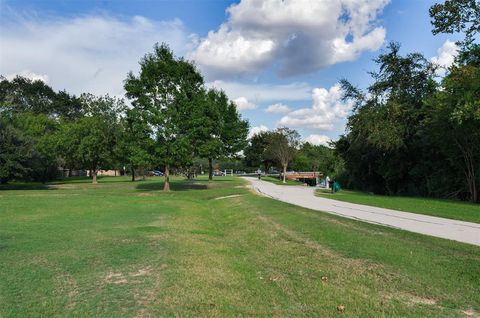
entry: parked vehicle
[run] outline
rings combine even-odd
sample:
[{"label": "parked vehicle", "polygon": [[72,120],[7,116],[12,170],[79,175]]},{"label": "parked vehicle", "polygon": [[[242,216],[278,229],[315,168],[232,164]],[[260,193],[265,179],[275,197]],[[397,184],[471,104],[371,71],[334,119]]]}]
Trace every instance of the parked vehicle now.
[{"label": "parked vehicle", "polygon": [[164,175],[163,172],[155,170],[151,172],[154,174],[152,175],[157,176],[163,176]]},{"label": "parked vehicle", "polygon": [[213,173],[213,176],[225,176],[225,173],[221,171],[217,170],[216,169]]}]

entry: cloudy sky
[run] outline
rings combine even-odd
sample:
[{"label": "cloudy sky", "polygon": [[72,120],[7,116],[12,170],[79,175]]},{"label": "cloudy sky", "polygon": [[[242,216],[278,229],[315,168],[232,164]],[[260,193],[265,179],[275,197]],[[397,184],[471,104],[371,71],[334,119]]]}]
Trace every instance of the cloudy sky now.
[{"label": "cloudy sky", "polygon": [[152,49],[154,42],[166,42],[179,55],[194,61],[204,75],[207,85],[223,89],[236,104],[242,115],[251,122],[251,133],[283,126],[297,129],[308,142],[323,144],[343,133],[346,119],[352,106],[341,101],[341,91],[337,81],[344,78],[361,87],[369,86],[370,78],[366,72],[375,68],[372,58],[379,54],[389,41],[401,42],[403,52],[419,51],[437,64],[448,65],[454,60],[456,35],[432,35],[427,10],[435,1],[421,0],[250,0],[230,1],[217,0],[143,1],[107,0],[99,1],[77,0],[38,1],[0,0],[0,74],[8,78],[20,75],[43,80],[56,89],[78,94],[85,92],[123,96],[123,81],[128,71],[138,71],[138,60]]}]

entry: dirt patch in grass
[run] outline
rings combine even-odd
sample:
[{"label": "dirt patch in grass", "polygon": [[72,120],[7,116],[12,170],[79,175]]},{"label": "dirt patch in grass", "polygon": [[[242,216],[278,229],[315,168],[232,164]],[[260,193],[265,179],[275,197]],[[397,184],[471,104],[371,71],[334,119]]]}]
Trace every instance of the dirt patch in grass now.
[{"label": "dirt patch in grass", "polygon": [[134,277],[145,276],[150,274],[151,270],[149,267],[145,267],[147,268],[141,268],[138,270],[134,272],[130,272],[129,275],[130,277]]},{"label": "dirt patch in grass", "polygon": [[116,285],[120,284],[124,284],[128,283],[128,281],[125,276],[121,273],[117,272],[110,272],[105,276],[104,281],[107,283],[112,284],[116,284]]},{"label": "dirt patch in grass", "polygon": [[57,283],[59,286],[56,290],[57,294],[66,295],[67,299],[65,304],[65,308],[70,310],[74,308],[77,304],[76,300],[79,293],[78,290],[78,285],[76,280],[70,275],[66,273],[57,276]]},{"label": "dirt patch in grass", "polygon": [[213,200],[219,200],[231,198],[240,197],[244,195],[242,194],[233,194],[235,195],[231,195],[219,197],[214,198]]},{"label": "dirt patch in grass", "polygon": [[408,304],[415,305],[419,304],[426,305],[436,305],[436,300],[429,298],[421,297],[413,295],[411,295],[408,300]]},{"label": "dirt patch in grass", "polygon": [[468,317],[480,317],[480,315],[478,315],[472,308],[468,308],[470,309],[464,310],[461,312]]}]

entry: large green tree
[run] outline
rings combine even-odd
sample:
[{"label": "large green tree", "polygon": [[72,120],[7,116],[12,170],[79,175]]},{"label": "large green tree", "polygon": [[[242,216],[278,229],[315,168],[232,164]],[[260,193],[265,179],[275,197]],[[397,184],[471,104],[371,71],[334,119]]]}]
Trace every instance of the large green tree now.
[{"label": "large green tree", "polygon": [[56,139],[58,148],[65,156],[65,162],[69,165],[80,165],[81,167],[90,171],[92,179],[92,183],[97,183],[97,172],[102,168],[107,169],[115,159],[115,153],[121,131],[121,126],[119,123],[119,115],[124,111],[125,105],[123,101],[107,96],[101,97],[97,97],[90,94],[84,94],[80,97],[85,114],[86,115],[77,120],[64,123]]},{"label": "large green tree", "polygon": [[374,81],[365,92],[358,89],[346,81],[342,81],[342,86],[345,93],[345,99],[352,99],[355,103],[354,113],[349,117],[347,125],[347,134],[336,143],[337,150],[345,162],[349,178],[350,186],[374,192],[397,194],[423,194],[427,191],[425,187],[425,179],[423,149],[425,145],[419,133],[423,116],[424,100],[434,93],[437,85],[433,79],[435,67],[419,53],[410,53],[403,57],[400,53],[400,45],[392,42],[388,47],[388,51],[381,54],[375,61],[378,65],[378,71],[371,73]]},{"label": "large green tree", "polygon": [[274,162],[268,155],[267,150],[269,143],[269,139],[273,132],[270,131],[264,131],[253,135],[249,140],[247,145],[244,151],[245,162],[248,167],[253,167],[257,168],[263,166],[265,173],[267,173],[270,167]]},{"label": "large green tree", "polygon": [[136,170],[139,169],[144,172],[145,169],[153,164],[154,160],[154,141],[152,138],[153,134],[152,130],[140,112],[136,109],[127,109],[125,118],[122,118],[121,123],[121,135],[117,149],[117,157],[119,162],[123,163],[131,172],[131,180],[135,182]]},{"label": "large green tree", "polygon": [[129,73],[125,82],[126,95],[131,101],[133,107],[144,114],[147,121],[155,135],[156,145],[156,152],[159,162],[164,166],[165,178],[164,190],[169,192],[170,188],[169,176],[171,167],[189,164],[193,159],[194,150],[189,130],[197,95],[201,93],[203,78],[192,63],[181,58],[176,57],[166,44],[156,44],[153,52],[144,56],[140,63],[140,71],[138,75]]},{"label": "large green tree", "polygon": [[33,140],[24,135],[21,131],[10,124],[3,118],[0,117],[0,183],[3,184],[13,179],[21,179],[27,177],[31,172],[31,164],[30,162],[36,154]]},{"label": "large green tree", "polygon": [[443,195],[452,195],[468,199],[473,202],[480,202],[480,64],[453,65],[448,75],[442,80],[442,88],[428,101],[425,114],[424,128],[426,136],[434,147],[444,156],[443,164],[435,170],[442,172],[443,176],[448,176],[447,181],[436,180],[439,185],[443,185]]},{"label": "large green tree", "polygon": [[195,151],[197,156],[208,160],[209,181],[213,180],[213,160],[218,158],[225,154],[225,150],[222,141],[222,133],[224,121],[224,114],[221,112],[226,110],[228,102],[228,98],[222,91],[218,91],[214,89],[209,90],[197,95],[197,100],[192,115],[192,139],[195,145]]},{"label": "large green tree", "polygon": [[43,113],[37,114],[28,112],[24,113],[18,113],[11,117],[11,121],[16,128],[22,131],[23,135],[27,137],[32,141],[36,151],[34,157],[30,160],[31,166],[31,172],[29,176],[31,180],[44,182],[58,177],[59,160],[59,156],[56,150],[56,144],[55,135],[59,125],[57,119],[50,117]]}]

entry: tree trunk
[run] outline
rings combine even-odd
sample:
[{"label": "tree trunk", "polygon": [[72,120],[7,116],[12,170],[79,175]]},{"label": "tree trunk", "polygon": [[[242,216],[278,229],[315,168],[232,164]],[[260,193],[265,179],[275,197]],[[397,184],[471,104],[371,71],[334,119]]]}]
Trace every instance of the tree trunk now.
[{"label": "tree trunk", "polygon": [[45,184],[47,179],[47,168],[45,168],[43,169],[42,178],[42,184]]},{"label": "tree trunk", "polygon": [[457,145],[461,151],[465,166],[464,167],[464,171],[467,184],[470,195],[470,202],[476,203],[478,199],[478,194],[477,190],[475,164],[471,150],[468,146],[463,146],[457,139],[456,141]]},{"label": "tree trunk", "polygon": [[72,176],[72,168],[69,168],[68,173],[68,178],[71,178]]},{"label": "tree trunk", "polygon": [[95,169],[93,170],[92,171],[92,184],[97,184],[97,172],[99,172]]},{"label": "tree trunk", "polygon": [[209,182],[212,182],[213,178],[213,168],[212,159],[210,158],[208,159],[209,167]]},{"label": "tree trunk", "polygon": [[131,181],[134,182],[135,180],[135,170],[133,166],[131,169],[132,176],[131,177]]},{"label": "tree trunk", "polygon": [[286,177],[287,165],[283,165],[283,183],[286,183]]},{"label": "tree trunk", "polygon": [[168,192],[169,190],[170,192],[170,188],[169,171],[169,165],[167,165],[169,164],[165,165],[165,174],[164,174],[165,176],[164,191]]}]

